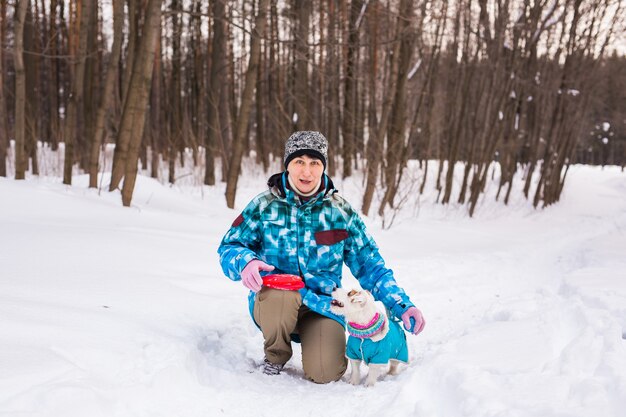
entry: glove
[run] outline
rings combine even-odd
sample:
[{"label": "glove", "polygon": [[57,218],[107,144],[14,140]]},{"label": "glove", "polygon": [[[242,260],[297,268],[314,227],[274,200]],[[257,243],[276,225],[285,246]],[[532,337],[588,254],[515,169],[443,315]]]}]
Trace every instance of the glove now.
[{"label": "glove", "polygon": [[425,325],[425,321],[422,314],[420,310],[413,306],[412,306],[403,313],[401,317],[403,323],[406,330],[415,335],[419,334],[423,329]]},{"label": "glove", "polygon": [[274,270],[274,266],[269,265],[259,260],[255,259],[247,264],[244,268],[241,273],[241,278],[244,286],[254,292],[260,291],[263,282],[262,278],[259,273],[260,270],[265,271],[270,271]]}]

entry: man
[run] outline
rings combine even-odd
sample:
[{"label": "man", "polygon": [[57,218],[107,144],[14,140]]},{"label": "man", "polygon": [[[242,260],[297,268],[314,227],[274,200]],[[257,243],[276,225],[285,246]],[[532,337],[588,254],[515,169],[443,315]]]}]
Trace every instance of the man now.
[{"label": "man", "polygon": [[[327,163],[328,142],[320,132],[298,131],[291,135],[285,144],[284,172],[273,175],[268,182],[269,189],[255,197],[237,218],[223,239],[218,250],[221,265],[225,275],[250,289],[249,300],[250,313],[263,334],[265,358],[264,374],[278,375],[292,355],[291,341],[300,341],[302,346],[302,360],[305,376],[316,383],[326,383],[340,379],[347,367],[345,352],[346,341],[343,318],[332,313],[330,307],[332,290],[341,286],[343,262],[347,265],[362,287],[385,305],[392,315],[402,320],[406,329],[417,335],[425,324],[421,313],[413,304],[403,289],[398,286],[391,270],[387,268],[372,237],[368,234],[360,216],[337,192],[330,178],[324,174]],[[285,291],[262,286],[262,275],[271,272],[297,275],[303,278],[305,287],[297,291]]]}]

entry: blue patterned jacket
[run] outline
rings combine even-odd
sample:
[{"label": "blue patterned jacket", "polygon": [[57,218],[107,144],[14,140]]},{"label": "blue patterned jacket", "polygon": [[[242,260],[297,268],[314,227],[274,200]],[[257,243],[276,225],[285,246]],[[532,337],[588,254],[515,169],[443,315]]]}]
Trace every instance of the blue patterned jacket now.
[{"label": "blue patterned jacket", "polygon": [[[329,177],[324,174],[324,191],[302,204],[294,192],[287,187],[287,174],[283,172],[272,176],[268,182],[269,189],[255,197],[237,218],[225,235],[218,249],[221,266],[225,275],[234,281],[241,280],[240,273],[252,259],[259,259],[276,268],[270,273],[284,273],[298,275],[304,279],[305,287],[300,291],[304,305],[317,313],[334,319],[344,325],[344,318],[330,312],[331,292],[341,286],[342,270],[344,261],[363,288],[370,291],[376,300],[381,301],[393,315],[399,318],[413,304],[403,289],[398,286],[390,269],[386,267],[373,238],[367,233],[365,225],[358,214],[337,192]],[[249,292],[249,307],[252,316],[255,293]]]}]

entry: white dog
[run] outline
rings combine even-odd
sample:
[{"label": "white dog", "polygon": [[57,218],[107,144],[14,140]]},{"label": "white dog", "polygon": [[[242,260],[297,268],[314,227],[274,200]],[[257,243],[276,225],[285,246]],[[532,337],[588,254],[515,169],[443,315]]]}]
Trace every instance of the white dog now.
[{"label": "white dog", "polygon": [[384,374],[389,365],[389,374],[397,374],[400,362],[408,363],[408,351],[405,333],[397,322],[389,320],[385,311],[379,311],[371,293],[367,291],[360,291],[352,290],[348,292],[341,287],[332,292],[331,311],[335,314],[345,317],[348,331],[350,335],[347,343],[346,354],[351,364],[351,374],[350,383],[355,385],[360,383],[360,364],[362,360],[370,367],[365,386],[373,386],[379,377]]}]

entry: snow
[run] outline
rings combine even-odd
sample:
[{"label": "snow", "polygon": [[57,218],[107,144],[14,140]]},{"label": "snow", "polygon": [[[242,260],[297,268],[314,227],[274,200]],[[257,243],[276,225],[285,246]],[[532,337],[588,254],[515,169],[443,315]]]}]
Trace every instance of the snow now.
[{"label": "snow", "polygon": [[[247,201],[264,187],[265,173],[248,169],[240,181],[236,211],[224,208],[224,186],[204,187],[167,186],[139,175],[132,208],[121,207],[119,194],[87,189],[87,176],[74,176],[74,186],[65,186],[55,177],[30,177],[25,181],[0,179],[0,416],[286,416],[301,415],[454,417],[459,416],[554,417],[623,416],[626,398],[626,175],[616,168],[572,166],[560,204],[535,211],[516,188],[509,208],[493,200],[491,185],[474,218],[468,218],[466,207],[433,205],[434,193],[405,205],[388,231],[380,228],[380,219],[365,218],[395,276],[424,314],[428,324],[421,336],[409,336],[410,364],[399,376],[387,376],[373,388],[349,385],[345,380],[321,386],[303,380],[299,346],[283,374],[272,378],[261,373],[262,337],[248,317],[245,287],[222,276],[216,252],[221,237]],[[348,199],[359,206],[360,179],[335,180]],[[353,277],[345,276],[346,287],[355,285]]]}]

